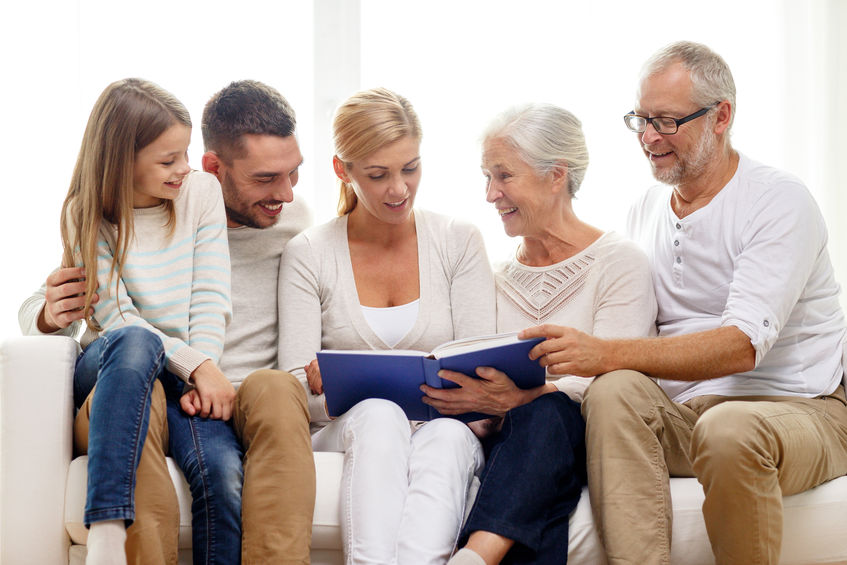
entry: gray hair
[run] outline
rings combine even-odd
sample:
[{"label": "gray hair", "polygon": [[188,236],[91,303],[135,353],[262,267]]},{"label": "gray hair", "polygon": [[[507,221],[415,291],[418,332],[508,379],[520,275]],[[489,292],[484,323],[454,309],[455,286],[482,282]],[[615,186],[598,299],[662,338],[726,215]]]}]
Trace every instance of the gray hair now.
[{"label": "gray hair", "polygon": [[671,65],[680,62],[689,73],[693,88],[692,101],[698,106],[705,107],[724,100],[729,101],[731,106],[730,129],[734,120],[736,109],[736,89],[732,74],[724,59],[705,45],[687,41],[681,41],[669,45],[658,51],[643,66],[641,76],[642,80],[666,69]]},{"label": "gray hair", "polygon": [[497,138],[502,139],[516,150],[524,162],[531,166],[541,177],[566,165],[567,169],[568,193],[573,197],[582,183],[589,161],[589,156],[580,120],[570,112],[550,104],[530,104],[508,109],[493,120],[484,132],[483,141]]}]

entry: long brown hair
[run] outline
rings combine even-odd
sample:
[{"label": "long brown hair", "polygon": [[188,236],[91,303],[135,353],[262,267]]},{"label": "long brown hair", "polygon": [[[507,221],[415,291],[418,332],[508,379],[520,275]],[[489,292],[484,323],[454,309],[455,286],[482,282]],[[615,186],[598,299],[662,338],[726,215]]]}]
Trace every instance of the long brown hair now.
[{"label": "long brown hair", "polygon": [[[84,308],[86,324],[93,330],[99,330],[98,324],[90,316],[92,298],[98,287],[97,250],[99,234],[104,221],[116,229],[116,243],[107,285],[111,285],[113,274],[117,273],[116,286],[122,275],[129,243],[134,234],[133,215],[134,167],[136,154],[159,137],[167,129],[177,122],[191,128],[190,116],[184,105],[171,94],[155,84],[141,79],[129,78],[112,83],[100,95],[89,117],[67,195],[62,208],[61,227],[64,266],[84,266],[86,274],[85,304]],[[175,219],[173,200],[164,201],[169,218],[168,225],[173,230]]]},{"label": "long brown hair", "polygon": [[[333,133],[336,156],[348,167],[351,162],[366,157],[382,147],[408,136],[420,141],[422,134],[418,116],[407,99],[385,88],[376,88],[354,94],[337,109],[333,125]],[[342,216],[351,212],[357,204],[357,198],[351,185],[340,180],[340,192],[338,206],[338,215]]]}]

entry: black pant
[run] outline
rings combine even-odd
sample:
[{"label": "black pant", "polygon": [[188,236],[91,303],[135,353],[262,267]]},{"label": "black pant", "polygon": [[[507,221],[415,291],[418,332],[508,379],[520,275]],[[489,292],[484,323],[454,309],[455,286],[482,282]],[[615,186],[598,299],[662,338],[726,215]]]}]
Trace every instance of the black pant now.
[{"label": "black pant", "polygon": [[532,563],[561,565],[567,561],[568,521],[579,500],[582,488],[586,484],[585,457],[585,424],[580,412],[580,406],[562,392],[544,394],[529,404],[515,408],[505,415],[502,429],[486,442],[487,461],[482,473],[480,489],[459,541],[463,546],[473,531],[488,531],[513,539],[516,543],[502,562],[513,564]]}]

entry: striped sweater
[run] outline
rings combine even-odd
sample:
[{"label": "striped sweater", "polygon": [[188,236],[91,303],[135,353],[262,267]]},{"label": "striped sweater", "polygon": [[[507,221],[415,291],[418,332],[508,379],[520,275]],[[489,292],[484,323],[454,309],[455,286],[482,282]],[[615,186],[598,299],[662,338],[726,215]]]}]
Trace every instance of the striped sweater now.
[{"label": "striped sweater", "polygon": [[[230,267],[224,206],[220,187],[216,178],[210,174],[196,171],[188,175],[178,196],[174,201],[176,216],[175,229],[169,237],[166,225],[167,215],[164,206],[134,210],[134,237],[130,243],[121,279],[110,273],[116,235],[115,227],[107,223],[101,229],[98,253],[99,300],[95,305],[95,317],[104,332],[131,325],[145,327],[159,336],[163,342],[168,370],[187,381],[194,369],[207,359],[218,362],[223,349],[226,325],[231,318]],[[94,336],[83,336],[82,344],[86,345]]]}]

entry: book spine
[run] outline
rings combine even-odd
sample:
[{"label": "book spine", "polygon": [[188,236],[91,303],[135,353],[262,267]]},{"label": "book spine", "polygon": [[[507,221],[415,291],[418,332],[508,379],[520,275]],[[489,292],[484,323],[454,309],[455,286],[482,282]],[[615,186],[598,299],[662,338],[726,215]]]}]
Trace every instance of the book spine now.
[{"label": "book spine", "polygon": [[440,377],[438,376],[438,372],[441,368],[441,361],[437,359],[433,359],[425,357],[422,359],[424,379],[427,385],[434,388],[442,388],[442,383]]}]

